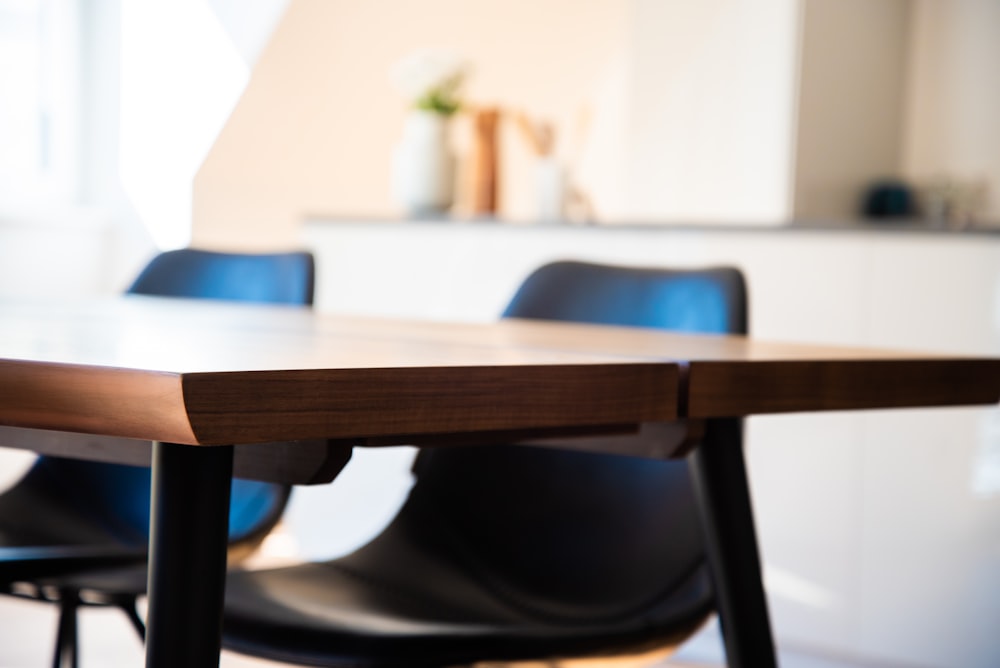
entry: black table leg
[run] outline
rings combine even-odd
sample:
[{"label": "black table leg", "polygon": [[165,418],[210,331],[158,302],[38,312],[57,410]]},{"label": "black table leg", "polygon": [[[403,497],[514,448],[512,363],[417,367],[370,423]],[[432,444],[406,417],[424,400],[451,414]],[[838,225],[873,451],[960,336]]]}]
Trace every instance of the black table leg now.
[{"label": "black table leg", "polygon": [[221,639],[233,450],[231,446],[207,447],[154,442],[152,472],[152,495],[148,593],[149,597],[146,642],[146,668],[199,668],[218,665]]},{"label": "black table leg", "polygon": [[706,544],[725,644],[728,664],[731,668],[769,668],[777,665],[763,585],[741,438],[742,422],[738,419],[708,420],[703,441],[688,457],[706,537]]}]

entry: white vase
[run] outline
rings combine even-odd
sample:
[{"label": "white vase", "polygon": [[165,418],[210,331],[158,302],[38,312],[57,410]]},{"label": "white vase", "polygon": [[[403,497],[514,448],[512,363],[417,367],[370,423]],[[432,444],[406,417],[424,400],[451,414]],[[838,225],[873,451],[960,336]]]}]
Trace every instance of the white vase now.
[{"label": "white vase", "polygon": [[452,204],[454,196],[455,162],[448,140],[448,116],[433,112],[414,110],[406,117],[402,138],[395,148],[392,163],[392,193],[394,198],[411,216],[424,217],[441,214],[447,211]]}]

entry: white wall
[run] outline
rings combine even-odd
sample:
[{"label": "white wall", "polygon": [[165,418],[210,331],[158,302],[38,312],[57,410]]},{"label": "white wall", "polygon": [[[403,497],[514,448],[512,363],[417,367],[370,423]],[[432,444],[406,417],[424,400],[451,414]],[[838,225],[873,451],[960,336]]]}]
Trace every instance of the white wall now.
[{"label": "white wall", "polygon": [[771,0],[749,3],[727,1],[635,0],[631,44],[628,152],[625,167],[627,201],[626,220],[658,223],[665,220],[776,223],[789,219],[792,141],[799,3],[795,0]]},{"label": "white wall", "polygon": [[914,0],[914,25],[911,38],[912,66],[910,73],[905,136],[904,167],[909,176],[920,182],[948,179],[985,184],[987,200],[983,208],[984,218],[994,224],[1000,224],[1000,90],[998,74],[1000,59],[1000,4],[993,0]]},{"label": "white wall", "polygon": [[803,0],[794,191],[794,218],[844,219],[857,217],[861,196],[874,180],[899,177],[924,192],[929,186],[950,186],[969,191],[974,223],[1000,225],[1000,116],[1000,88],[997,83],[996,65],[1000,60],[1000,2],[984,0]]},{"label": "white wall", "polygon": [[902,128],[910,19],[910,0],[804,0],[802,15],[799,62],[793,213],[796,219],[849,219],[858,217],[862,193],[875,180],[901,176]]}]

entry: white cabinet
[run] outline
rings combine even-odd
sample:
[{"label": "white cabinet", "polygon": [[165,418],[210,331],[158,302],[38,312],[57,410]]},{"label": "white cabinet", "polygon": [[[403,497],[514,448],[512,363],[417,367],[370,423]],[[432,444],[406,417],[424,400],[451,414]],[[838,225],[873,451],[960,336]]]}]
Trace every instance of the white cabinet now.
[{"label": "white cabinet", "polygon": [[[1000,662],[1000,513],[1000,418],[996,409],[965,408],[758,417],[748,420],[748,461],[773,621],[779,642],[897,663],[924,666],[997,666]],[[687,266],[731,263],[745,270],[750,290],[751,331],[761,338],[852,344],[1000,355],[1000,235],[951,235],[917,231],[529,226],[457,223],[359,223],[311,221],[305,225],[306,242],[317,254],[319,267],[318,308],[346,312],[482,322],[496,318],[526,273],[547,261],[569,258],[638,265]]]}]

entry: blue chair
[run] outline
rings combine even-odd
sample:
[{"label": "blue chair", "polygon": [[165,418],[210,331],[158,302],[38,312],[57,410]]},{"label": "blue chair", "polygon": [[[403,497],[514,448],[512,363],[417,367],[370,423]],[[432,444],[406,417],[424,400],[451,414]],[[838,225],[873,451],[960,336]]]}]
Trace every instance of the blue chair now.
[{"label": "blue chair", "polygon": [[[150,468],[42,456],[16,485],[0,495],[0,592],[59,604],[60,618],[54,665],[76,665],[76,617],[80,605],[108,605],[122,608],[142,637],[145,628],[136,611],[136,598],[145,592],[145,562],[149,536]],[[314,260],[305,252],[264,255],[232,254],[184,249],[160,254],[152,260],[127,291],[132,294],[312,305],[314,286]],[[289,497],[289,486],[234,479],[230,507],[230,554],[248,554],[277,522]]]},{"label": "blue chair", "polygon": [[299,305],[312,305],[314,296],[315,266],[312,254],[305,252],[293,252],[277,254],[231,254],[192,249],[163,252],[153,259],[138,276],[128,290],[131,294]]},{"label": "blue chair", "polygon": [[[490,662],[636,654],[677,645],[704,622],[715,606],[698,512],[687,463],[510,445],[422,449],[414,464],[415,483],[401,511],[380,535],[350,555],[327,562],[228,575],[223,647],[255,656],[311,666],[434,667]],[[743,333],[747,328],[746,291],[740,271],[730,268],[695,270],[640,269],[561,261],[541,268],[525,280],[504,316],[658,328],[690,332]]]}]

